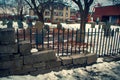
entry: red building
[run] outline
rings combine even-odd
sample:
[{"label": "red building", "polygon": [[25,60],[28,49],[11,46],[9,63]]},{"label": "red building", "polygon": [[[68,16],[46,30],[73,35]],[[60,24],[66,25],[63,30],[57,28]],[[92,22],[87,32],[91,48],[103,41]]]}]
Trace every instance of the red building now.
[{"label": "red building", "polygon": [[95,8],[95,12],[93,16],[93,17],[95,21],[98,20],[104,22],[108,22],[112,24],[119,24],[120,26],[120,4],[118,5],[111,6],[97,7]]}]

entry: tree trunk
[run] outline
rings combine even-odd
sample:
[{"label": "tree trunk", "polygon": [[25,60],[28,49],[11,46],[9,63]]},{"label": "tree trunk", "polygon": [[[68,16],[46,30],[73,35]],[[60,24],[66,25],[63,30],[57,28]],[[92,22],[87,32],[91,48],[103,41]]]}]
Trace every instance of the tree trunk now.
[{"label": "tree trunk", "polygon": [[39,13],[40,12],[37,12],[38,20],[39,21],[43,23],[44,25],[44,21],[43,12]]},{"label": "tree trunk", "polygon": [[51,17],[50,15],[51,23],[52,23],[54,19],[54,9],[52,5],[51,10]]},{"label": "tree trunk", "polygon": [[87,21],[88,11],[83,11],[85,12],[80,12],[82,16],[81,17],[80,27],[80,31],[77,33],[81,35],[78,35],[78,40],[80,43],[84,43],[85,41],[85,35],[86,27],[85,29]]},{"label": "tree trunk", "polygon": [[52,9],[51,14],[51,24],[54,20],[53,12],[54,12]]},{"label": "tree trunk", "polygon": [[20,11],[20,15],[19,16],[21,21],[23,21],[23,6]]},{"label": "tree trunk", "polygon": [[40,32],[44,25],[44,21],[43,12],[39,13],[40,12],[37,12],[38,20],[36,23],[36,28],[38,28],[38,34]]}]

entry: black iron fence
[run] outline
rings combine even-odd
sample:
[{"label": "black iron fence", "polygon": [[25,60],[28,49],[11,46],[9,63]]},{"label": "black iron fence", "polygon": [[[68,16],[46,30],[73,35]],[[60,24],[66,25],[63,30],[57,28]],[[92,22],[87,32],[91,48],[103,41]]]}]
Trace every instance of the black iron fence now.
[{"label": "black iron fence", "polygon": [[69,29],[59,29],[55,28],[51,29],[43,29],[40,31],[34,28],[30,29],[26,29],[28,30],[23,29],[19,30],[19,28],[16,33],[17,35],[17,42],[23,41],[25,40],[30,42],[32,46],[33,47],[37,48],[39,50],[47,49],[51,49],[55,50],[57,55],[60,56],[76,54],[85,53],[89,53],[87,52],[93,53],[97,53],[98,56],[102,56],[113,55],[120,54],[120,34],[119,29],[105,29],[107,30],[91,28],[89,29],[85,32],[84,33],[79,30]]}]

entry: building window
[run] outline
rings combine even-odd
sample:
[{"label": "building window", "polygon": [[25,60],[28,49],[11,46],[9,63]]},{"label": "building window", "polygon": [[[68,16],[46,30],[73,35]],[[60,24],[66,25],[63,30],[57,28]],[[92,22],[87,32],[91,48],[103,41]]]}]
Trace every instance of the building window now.
[{"label": "building window", "polygon": [[58,16],[58,12],[54,12],[54,15],[57,16]]},{"label": "building window", "polygon": [[63,16],[63,12],[59,12],[59,16]]},{"label": "building window", "polygon": [[45,13],[45,16],[49,16],[50,14],[49,10],[48,12],[47,10]]},{"label": "building window", "polygon": [[68,12],[66,12],[66,17],[68,17]]}]

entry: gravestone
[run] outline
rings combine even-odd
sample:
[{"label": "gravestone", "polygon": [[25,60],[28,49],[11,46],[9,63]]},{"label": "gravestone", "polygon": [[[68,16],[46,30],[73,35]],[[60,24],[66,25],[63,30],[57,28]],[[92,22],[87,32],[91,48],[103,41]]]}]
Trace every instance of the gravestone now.
[{"label": "gravestone", "polygon": [[4,29],[0,29],[0,57],[1,61],[4,60],[10,60],[10,56],[13,55],[13,54],[18,52],[18,46],[19,45],[15,44],[15,32],[13,28],[2,28]]},{"label": "gravestone", "polygon": [[[44,37],[44,33],[46,33],[46,31],[44,31],[43,27],[43,23],[39,21],[38,20],[35,24],[35,28],[36,27],[38,31],[38,35],[37,33],[35,37],[36,44],[42,44],[43,40],[42,36],[43,37]],[[42,28],[43,30],[43,36],[42,33]]]},{"label": "gravestone", "polygon": [[36,38],[35,37],[36,41],[36,44],[42,44],[44,39],[43,38],[45,37],[47,30],[45,29],[44,28],[42,32],[42,30],[35,36]]},{"label": "gravestone", "polygon": [[3,18],[2,23],[3,26],[7,24],[7,20],[5,18],[4,20]]},{"label": "gravestone", "polygon": [[27,22],[29,28],[33,27],[32,20],[29,19]]},{"label": "gravestone", "polygon": [[18,27],[19,28],[23,28],[23,24],[21,20],[19,20],[17,21]]},{"label": "gravestone", "polygon": [[35,27],[38,29],[38,34],[42,29],[44,24],[42,22],[38,21],[35,23]]},{"label": "gravestone", "polygon": [[11,20],[9,20],[7,24],[7,28],[13,28],[13,21]]},{"label": "gravestone", "polygon": [[[107,23],[103,25],[104,32],[104,36],[108,37],[109,35],[110,37],[110,31],[111,33],[110,29],[110,25],[111,24]],[[114,33],[114,32],[113,31],[113,33]]]},{"label": "gravestone", "polygon": [[3,28],[5,29],[1,29],[0,32],[0,44],[14,44],[15,42],[15,33],[14,29],[10,28]]},{"label": "gravestone", "polygon": [[95,28],[95,22],[92,22],[91,24],[91,28]]}]

